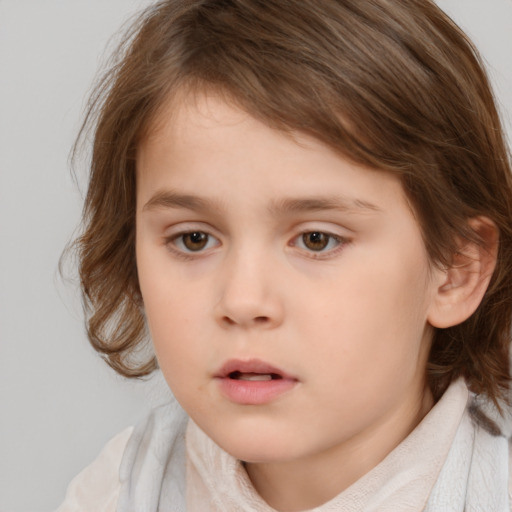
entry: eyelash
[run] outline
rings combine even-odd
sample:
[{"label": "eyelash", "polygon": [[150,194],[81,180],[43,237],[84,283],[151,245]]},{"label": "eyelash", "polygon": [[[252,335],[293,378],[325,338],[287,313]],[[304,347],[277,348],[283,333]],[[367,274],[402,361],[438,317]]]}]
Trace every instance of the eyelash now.
[{"label": "eyelash", "polygon": [[[199,254],[212,247],[210,241],[217,241],[219,245],[219,241],[214,236],[207,232],[202,230],[190,230],[175,234],[165,239],[165,245],[171,250],[179,255],[184,257],[187,259],[193,258],[195,254]],[[206,238],[205,245],[197,250],[193,250],[185,246],[185,242],[184,240],[186,236],[192,237],[194,235],[201,235]]]},{"label": "eyelash", "polygon": [[[296,247],[303,252],[307,253],[311,257],[321,259],[335,254],[340,250],[349,242],[346,238],[325,231],[317,230],[301,231],[301,233],[293,238],[288,245],[292,247]],[[164,243],[172,252],[185,259],[189,260],[200,255],[213,247],[220,245],[220,241],[211,234],[203,230],[187,230],[165,238]],[[185,237],[194,235],[199,235],[206,238],[205,245],[197,250],[193,250],[185,246]],[[305,237],[315,235],[325,237],[326,245],[318,250],[314,250],[306,245]],[[218,242],[213,245],[210,242]]]},{"label": "eyelash", "polygon": [[[293,245],[317,258],[328,257],[326,256],[336,254],[348,241],[348,240],[338,235],[324,231],[318,230],[312,230],[303,232],[293,239],[291,245]],[[316,250],[306,246],[306,237],[311,237],[315,236],[325,237],[325,246]]]}]

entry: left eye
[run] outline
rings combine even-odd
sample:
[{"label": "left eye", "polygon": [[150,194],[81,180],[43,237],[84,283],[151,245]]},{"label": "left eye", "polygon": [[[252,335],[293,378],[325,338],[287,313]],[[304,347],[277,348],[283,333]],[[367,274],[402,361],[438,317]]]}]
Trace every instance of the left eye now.
[{"label": "left eye", "polygon": [[190,232],[182,233],[175,237],[174,237],[172,241],[176,247],[178,249],[183,252],[199,252],[210,248],[218,244],[217,239],[208,233],[201,231],[192,231]]},{"label": "left eye", "polygon": [[302,249],[315,252],[325,252],[334,248],[341,244],[343,240],[341,238],[334,235],[318,231],[312,231],[310,232],[306,232],[300,235],[296,240],[296,245]]}]

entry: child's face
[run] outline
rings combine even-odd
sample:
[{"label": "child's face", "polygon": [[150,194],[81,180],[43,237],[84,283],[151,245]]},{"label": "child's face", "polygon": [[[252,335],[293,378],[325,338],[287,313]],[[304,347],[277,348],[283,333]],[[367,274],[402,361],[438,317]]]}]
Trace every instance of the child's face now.
[{"label": "child's face", "polygon": [[431,334],[428,319],[437,290],[418,225],[396,177],[355,166],[315,139],[297,133],[294,139],[270,128],[214,96],[183,103],[178,111],[161,118],[156,131],[142,143],[138,155],[137,230],[136,248],[139,279],[148,322],[161,369],[174,394],[197,424],[214,440],[238,459],[255,462],[280,462],[351,453],[364,460],[373,458],[383,442],[393,445],[405,437],[432,402],[424,379]]}]

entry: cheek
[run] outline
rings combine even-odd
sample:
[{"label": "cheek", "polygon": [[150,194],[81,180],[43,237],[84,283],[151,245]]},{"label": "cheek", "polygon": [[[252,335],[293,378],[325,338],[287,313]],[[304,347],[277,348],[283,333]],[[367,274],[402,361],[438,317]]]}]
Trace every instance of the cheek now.
[{"label": "cheek", "polygon": [[324,291],[315,290],[314,296],[321,297],[319,301],[309,301],[302,313],[302,330],[308,332],[308,338],[318,340],[312,358],[327,361],[336,358],[346,371],[339,374],[339,378],[367,379],[370,372],[385,372],[389,375],[400,371],[406,365],[410,367],[416,363],[422,346],[430,291],[427,285],[426,263],[421,250],[412,252],[407,256],[390,251],[381,253],[378,259],[369,254],[357,253],[347,265],[352,271],[332,280]]},{"label": "cheek", "polygon": [[197,298],[190,295],[189,291],[180,280],[178,276],[170,275],[168,265],[162,264],[160,255],[140,244],[137,248],[137,264],[140,288],[142,296],[146,318],[157,357],[161,367],[165,372],[166,362],[175,360],[174,353],[185,350],[193,340],[193,333],[196,326],[194,308],[198,306]]},{"label": "cheek", "polygon": [[173,352],[183,352],[192,351],[198,343],[202,322],[199,318],[200,303],[197,298],[181,293],[176,293],[178,287],[174,285],[170,291],[160,283],[155,283],[155,286],[141,287],[147,321],[157,356],[171,357]]},{"label": "cheek", "polygon": [[196,401],[198,396],[204,396],[203,389],[206,384],[203,374],[199,375],[197,370],[204,367],[198,364],[198,355],[204,354],[204,333],[201,327],[203,323],[193,311],[198,305],[196,300],[191,300],[186,296],[172,294],[171,298],[164,289],[159,293],[155,293],[145,302],[148,325],[155,353],[163,375],[174,395],[183,406],[187,407],[191,399],[193,408],[197,407]]}]

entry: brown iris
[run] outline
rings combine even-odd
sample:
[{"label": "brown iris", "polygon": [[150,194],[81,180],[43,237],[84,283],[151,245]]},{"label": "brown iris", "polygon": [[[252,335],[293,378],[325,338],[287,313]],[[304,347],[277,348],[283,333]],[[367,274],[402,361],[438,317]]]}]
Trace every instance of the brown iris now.
[{"label": "brown iris", "polygon": [[207,234],[203,232],[189,232],[191,233],[186,233],[182,235],[183,244],[188,250],[193,251],[197,251],[201,250],[206,246],[208,242],[208,238],[209,238]]},{"label": "brown iris", "polygon": [[309,249],[313,251],[320,251],[326,248],[328,244],[331,237],[327,234],[320,232],[309,232],[302,235],[302,239],[305,246]]}]

